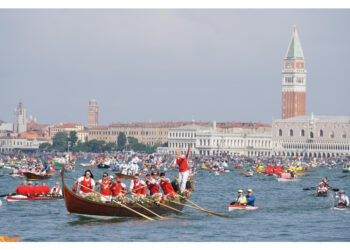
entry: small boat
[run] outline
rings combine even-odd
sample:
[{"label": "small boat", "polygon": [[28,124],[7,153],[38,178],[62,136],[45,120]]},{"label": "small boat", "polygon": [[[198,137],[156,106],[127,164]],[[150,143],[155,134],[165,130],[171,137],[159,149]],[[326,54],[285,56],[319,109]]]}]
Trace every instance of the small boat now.
[{"label": "small boat", "polygon": [[276,179],[280,182],[289,182],[298,181],[301,179],[295,178],[278,178]]},{"label": "small boat", "polygon": [[228,211],[239,210],[256,210],[260,207],[255,206],[243,205],[229,205],[228,207]]},{"label": "small boat", "polygon": [[340,206],[336,206],[332,208],[335,210],[342,211],[350,211],[350,207]]},{"label": "small boat", "polygon": [[28,179],[26,180],[30,181],[45,180],[50,178],[52,176],[50,175],[38,175],[33,173],[27,172],[22,174],[24,174],[24,176]]},{"label": "small boat", "polygon": [[315,195],[315,196],[320,197],[327,197],[328,195],[328,191],[326,192],[317,192]]},{"label": "small boat", "polygon": [[[125,204],[123,207],[117,204],[109,203],[103,203],[81,197],[72,192],[65,184],[64,177],[65,168],[63,165],[61,172],[61,177],[63,188],[62,188],[64,196],[65,203],[67,210],[71,213],[88,217],[92,216],[98,218],[127,218],[132,217],[143,218],[137,213],[141,213],[145,215],[150,217],[154,217],[155,215],[141,207],[136,205],[135,203],[131,204]],[[153,203],[152,205],[147,205],[147,208],[159,215],[178,213],[166,207],[157,205]],[[182,210],[184,206],[179,204],[169,203],[167,206],[174,208],[178,210]],[[186,199],[181,199],[180,202],[184,203]]]},{"label": "small boat", "polygon": [[347,173],[350,172],[350,164],[348,165],[344,165],[342,171],[343,173]]},{"label": "small boat", "polygon": [[125,179],[133,179],[134,176],[132,175],[126,175],[119,173],[115,173],[115,174],[118,178]]},{"label": "small boat", "polygon": [[103,163],[101,163],[96,166],[99,168],[107,168],[105,169],[109,168],[107,169],[111,168],[111,166]]},{"label": "small boat", "polygon": [[97,165],[95,164],[86,163],[83,163],[79,164],[79,166],[84,167],[97,167]]},{"label": "small boat", "polygon": [[34,197],[29,196],[29,197],[25,195],[15,195],[13,196],[7,196],[6,199],[8,202],[23,201],[35,201],[42,200],[40,201],[46,200],[44,201],[51,200],[56,200],[63,199],[63,196],[32,196]]}]

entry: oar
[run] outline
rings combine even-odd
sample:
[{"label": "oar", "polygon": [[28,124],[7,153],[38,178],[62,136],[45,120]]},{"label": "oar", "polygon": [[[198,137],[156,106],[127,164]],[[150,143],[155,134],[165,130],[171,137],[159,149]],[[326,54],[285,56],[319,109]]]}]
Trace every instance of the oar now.
[{"label": "oar", "polygon": [[[153,211],[138,203],[136,202],[138,201],[135,201],[136,205],[137,205],[149,212],[155,215],[161,219],[163,219],[165,218],[159,215]],[[131,201],[133,201],[133,200],[126,196],[124,197]]]},{"label": "oar", "polygon": [[0,175],[0,177],[13,175],[11,174],[2,174],[4,175]]},{"label": "oar", "polygon": [[300,176],[309,176],[309,174],[301,173],[295,173],[295,175]]},{"label": "oar", "polygon": [[157,202],[153,200],[147,198],[143,198],[154,203],[158,204],[167,208],[175,211],[186,215],[189,216],[190,216],[189,214],[177,209],[170,206],[168,206],[160,202]]},{"label": "oar", "polygon": [[180,195],[178,195],[189,202],[198,208],[202,211],[207,213],[210,214],[222,217],[229,218],[229,216],[221,214],[207,210],[203,208],[202,208],[196,204],[185,197]]},{"label": "oar", "polygon": [[317,188],[315,187],[311,187],[309,188],[303,188],[304,191],[311,190],[315,190]]},{"label": "oar", "polygon": [[[151,218],[137,211],[136,211],[133,209],[119,202],[115,201],[117,204],[137,214],[149,220],[153,221],[154,219]],[[101,195],[101,196],[106,198],[107,199],[109,198],[97,192],[96,191],[85,186],[80,184],[83,187],[99,195]]]},{"label": "oar", "polygon": [[0,197],[11,196],[18,194],[16,193],[10,193],[6,194],[0,195]]},{"label": "oar", "polygon": [[350,176],[350,175],[347,175],[339,177],[340,178],[344,178],[348,176]]},{"label": "oar", "polygon": [[[182,203],[181,203],[174,201],[170,200],[171,203],[172,201],[172,203],[188,207],[194,209],[205,212],[211,215],[217,215],[213,212],[208,212],[210,211],[206,212],[208,211],[202,211],[204,210],[193,206]],[[230,217],[228,216],[223,216],[226,217]],[[222,216],[221,214],[220,216]]]}]

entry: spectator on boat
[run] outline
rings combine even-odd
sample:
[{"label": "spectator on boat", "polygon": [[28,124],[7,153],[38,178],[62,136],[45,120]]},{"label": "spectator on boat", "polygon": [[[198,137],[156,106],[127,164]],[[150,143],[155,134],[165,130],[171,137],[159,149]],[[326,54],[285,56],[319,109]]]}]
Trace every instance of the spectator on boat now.
[{"label": "spectator on boat", "polygon": [[178,178],[180,193],[184,192],[186,188],[186,183],[189,175],[189,171],[188,160],[190,149],[190,145],[189,143],[186,156],[182,156],[180,152],[180,150],[176,150],[176,156],[175,154],[177,165],[178,163],[179,169],[179,180]]},{"label": "spectator on boat", "polygon": [[130,184],[129,188],[129,192],[138,197],[136,198],[141,198],[145,197],[147,193],[146,188],[146,184],[144,181],[140,180],[139,174],[135,174],[134,178],[133,179]]},{"label": "spectator on boat", "polygon": [[337,206],[342,207],[348,207],[350,206],[349,204],[349,200],[348,196],[345,195],[345,191],[344,190],[340,190],[339,192],[339,196],[337,195],[336,194],[337,202]]},{"label": "spectator on boat", "polygon": [[56,182],[55,186],[51,189],[50,193],[52,194],[61,195],[62,197],[62,191],[59,185],[59,182]]},{"label": "spectator on boat", "polygon": [[253,190],[251,189],[249,189],[247,190],[248,194],[246,196],[247,205],[252,206],[254,206],[255,201],[255,197],[253,193]]},{"label": "spectator on boat", "polygon": [[247,203],[246,197],[244,195],[243,190],[239,189],[241,190],[238,190],[238,196],[234,203],[232,204],[239,205],[246,205]]},{"label": "spectator on boat", "polygon": [[100,198],[102,202],[103,203],[112,201],[111,200],[111,188],[112,184],[111,182],[111,178],[109,177],[107,172],[105,172],[104,174],[103,172],[103,177],[102,179],[97,181],[96,184],[96,186],[100,185]]},{"label": "spectator on boat", "polygon": [[21,195],[27,195],[27,181],[23,180],[25,181],[22,181],[22,185],[17,187],[16,192],[15,190],[16,194]]},{"label": "spectator on boat", "polygon": [[45,182],[43,182],[41,188],[40,186],[41,190],[41,193],[44,194],[49,194],[51,191],[51,189],[47,186]]},{"label": "spectator on boat", "polygon": [[111,182],[112,182],[111,190],[112,200],[118,199],[119,198],[123,196],[127,193],[127,188],[125,184],[124,184],[120,178],[117,178],[116,182],[112,180]]},{"label": "spectator on boat", "polygon": [[83,176],[78,179],[75,186],[76,186],[76,189],[80,184],[80,188],[79,193],[82,197],[86,197],[88,195],[93,191],[90,191],[95,189],[95,181],[94,181],[92,172],[90,170],[86,170]]}]

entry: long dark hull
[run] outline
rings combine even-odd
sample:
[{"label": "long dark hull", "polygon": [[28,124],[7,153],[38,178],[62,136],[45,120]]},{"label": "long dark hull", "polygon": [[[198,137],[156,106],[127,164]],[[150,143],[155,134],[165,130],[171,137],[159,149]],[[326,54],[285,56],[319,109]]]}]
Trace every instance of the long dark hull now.
[{"label": "long dark hull", "polygon": [[39,175],[32,173],[23,173],[27,179],[29,181],[44,180],[48,179],[52,176],[48,175]]},{"label": "long dark hull", "polygon": [[[103,203],[90,200],[81,197],[72,192],[65,184],[64,179],[64,173],[65,169],[63,166],[62,169],[61,175],[62,181],[64,198],[67,210],[72,213],[90,216],[118,217],[143,217],[136,213],[124,207],[107,203]],[[177,212],[168,208],[159,205],[153,204],[155,205],[144,205],[148,208],[154,212],[159,215],[164,215],[168,214],[177,213]],[[136,211],[150,217],[154,217],[155,215],[140,207],[135,204],[133,205],[128,204],[127,206]],[[182,211],[183,205],[172,204],[165,204]]]},{"label": "long dark hull", "polygon": [[131,175],[126,175],[119,173],[115,173],[115,174],[118,178],[125,179],[133,179],[133,176]]}]

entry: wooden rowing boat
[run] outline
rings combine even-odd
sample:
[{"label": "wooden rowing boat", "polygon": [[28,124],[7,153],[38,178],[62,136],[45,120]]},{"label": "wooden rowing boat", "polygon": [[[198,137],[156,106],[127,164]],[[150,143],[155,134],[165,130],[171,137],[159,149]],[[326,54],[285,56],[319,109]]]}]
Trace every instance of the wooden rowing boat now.
[{"label": "wooden rowing boat", "polygon": [[27,172],[25,173],[23,173],[29,182],[30,181],[45,180],[50,178],[52,176],[50,175],[38,175],[33,173]]},{"label": "wooden rowing boat", "polygon": [[30,197],[23,195],[16,195],[12,196],[7,196],[6,199],[8,202],[23,201],[41,201],[56,200],[63,199],[63,196],[38,196]]},{"label": "wooden rowing boat", "polygon": [[130,175],[126,175],[119,173],[115,173],[115,174],[118,178],[125,179],[133,179],[134,176]]},{"label": "wooden rowing boat", "polygon": [[[79,196],[74,193],[65,185],[64,178],[65,167],[62,167],[61,174],[62,184],[65,203],[67,210],[71,213],[92,217],[110,217],[114,218],[119,217],[119,218],[128,217],[137,217],[142,218],[140,215],[126,208],[116,204],[96,202],[96,201],[86,199]],[[159,205],[154,204],[150,205],[142,205],[159,215],[164,215],[168,214],[177,213],[170,209]],[[150,217],[154,217],[155,215],[139,206],[135,204],[124,204],[129,208]],[[165,205],[172,207],[181,211],[183,209],[183,205],[180,205],[171,203]],[[185,199],[182,199],[181,202],[184,203]]]},{"label": "wooden rowing boat", "polygon": [[229,205],[228,207],[228,211],[239,210],[257,210],[258,208],[257,206],[241,205]]}]

